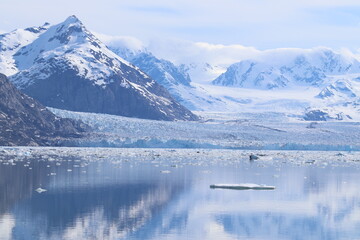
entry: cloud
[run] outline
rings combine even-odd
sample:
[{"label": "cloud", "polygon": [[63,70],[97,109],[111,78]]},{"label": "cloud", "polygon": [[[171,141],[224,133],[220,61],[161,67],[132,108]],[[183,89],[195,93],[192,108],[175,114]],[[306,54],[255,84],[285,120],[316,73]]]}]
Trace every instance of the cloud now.
[{"label": "cloud", "polygon": [[273,61],[288,61],[288,59],[296,57],[301,54],[315,54],[320,51],[329,50],[334,51],[350,58],[358,58],[358,53],[351,51],[347,48],[340,48],[336,50],[323,46],[311,48],[276,48],[265,50],[260,50],[253,47],[245,46],[237,44],[226,45],[222,44],[215,44],[204,42],[196,42],[178,39],[165,39],[161,38],[155,39],[146,44],[140,40],[134,37],[124,36],[113,36],[96,33],[97,36],[106,44],[112,47],[127,48],[134,51],[142,51],[147,50],[149,51],[159,58],[165,59],[170,61],[177,65],[186,64],[198,64],[203,65],[207,63],[214,66],[225,68],[234,63],[250,59],[260,61],[272,62]]},{"label": "cloud", "polygon": [[177,10],[173,8],[169,8],[160,6],[145,6],[147,7],[141,6],[137,6],[135,7],[129,7],[128,9],[132,11],[145,13],[156,14],[160,14],[171,15],[175,14],[176,15],[180,14],[180,11]]},{"label": "cloud", "polygon": [[[348,0],[304,0],[300,1],[274,0],[201,0],[194,1],[186,0],[154,0],[150,2],[146,0],[131,1],[127,0],[118,1],[114,0],[105,0],[100,4],[91,0],[68,0],[49,2],[42,0],[31,0],[33,1],[17,0],[1,0],[0,5],[2,12],[1,29],[11,29],[40,25],[47,21],[53,23],[57,23],[64,20],[68,15],[76,14],[84,23],[90,29],[110,35],[123,35],[134,36],[146,42],[156,38],[168,39],[172,38],[183,39],[194,42],[209,42],[230,45],[239,44],[264,49],[282,47],[311,47],[325,45],[331,47],[349,47],[353,49],[359,48],[360,39],[359,24],[360,1]],[[32,11],[28,11],[31,7]]]},{"label": "cloud", "polygon": [[249,57],[259,52],[259,51],[252,47],[247,47],[240,45],[232,45],[214,44],[203,42],[195,42],[176,39],[157,39],[149,43],[148,49],[152,52],[157,56],[166,59],[168,59],[176,64],[189,63],[208,63],[213,65],[217,65],[226,66],[233,63]]},{"label": "cloud", "polygon": [[96,37],[98,38],[107,45],[109,46],[123,48],[127,48],[132,50],[137,51],[145,49],[145,47],[144,43],[140,40],[134,37],[128,36],[113,36],[99,33],[93,32]]}]

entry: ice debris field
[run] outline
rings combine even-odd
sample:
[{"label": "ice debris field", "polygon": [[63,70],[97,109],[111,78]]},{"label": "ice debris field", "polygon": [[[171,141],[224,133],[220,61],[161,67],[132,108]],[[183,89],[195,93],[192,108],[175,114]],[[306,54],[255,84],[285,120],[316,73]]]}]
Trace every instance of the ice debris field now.
[{"label": "ice debris field", "polygon": [[64,144],[82,147],[111,147],[134,148],[197,148],[220,149],[241,149],[264,150],[308,150],[341,151],[360,151],[360,122],[333,121],[315,122],[300,120],[281,113],[212,113],[198,112],[202,119],[198,122],[180,121],[174,122],[147,120],[102,114],[74,112],[50,108],[52,112],[61,117],[80,119],[91,127],[95,131],[85,138]]},{"label": "ice debris field", "polygon": [[[67,165],[69,169],[76,168],[82,168],[92,163],[110,163],[116,165],[122,165],[133,166],[145,164],[149,164],[160,168],[159,173],[171,173],[174,169],[186,166],[197,166],[201,167],[216,166],[233,166],[238,167],[249,166],[264,167],[268,166],[275,167],[280,167],[289,164],[295,166],[334,167],[338,167],[345,166],[360,169],[360,152],[317,151],[280,151],[258,150],[240,150],[218,149],[156,149],[134,148],[96,148],[40,147],[0,147],[0,164],[13,166],[17,165],[21,165],[31,170],[31,165],[34,161],[43,162],[48,162],[49,167],[57,167]],[[257,160],[250,160],[249,155],[257,155]]]}]

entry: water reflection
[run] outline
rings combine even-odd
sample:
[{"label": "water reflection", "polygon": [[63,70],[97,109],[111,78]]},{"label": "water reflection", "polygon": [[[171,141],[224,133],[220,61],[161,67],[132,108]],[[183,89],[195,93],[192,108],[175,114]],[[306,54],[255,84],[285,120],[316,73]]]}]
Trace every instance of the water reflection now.
[{"label": "water reflection", "polygon": [[[107,160],[93,161],[84,160],[78,157],[66,157],[58,160],[55,155],[50,161],[46,158],[26,158],[23,162],[3,161],[0,166],[0,239],[355,239],[360,237],[360,188],[357,183],[358,175],[358,167],[348,167],[344,164],[338,166],[316,165],[273,164],[269,163],[252,164],[247,161],[241,161],[236,164],[196,166],[193,158],[189,165],[167,167],[167,175],[162,170],[166,168],[157,162],[139,162]],[[273,191],[242,191],[208,188],[213,183],[247,183],[245,182],[272,185],[278,187]],[[48,191],[40,194],[34,190],[41,186]]]}]

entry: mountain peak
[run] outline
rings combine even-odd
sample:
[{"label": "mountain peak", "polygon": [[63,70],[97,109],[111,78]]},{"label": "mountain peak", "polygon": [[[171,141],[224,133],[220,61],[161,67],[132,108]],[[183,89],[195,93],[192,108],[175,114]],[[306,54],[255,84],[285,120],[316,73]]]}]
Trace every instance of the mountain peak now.
[{"label": "mountain peak", "polygon": [[68,17],[64,22],[65,23],[81,23],[81,21],[74,15],[72,15]]},{"label": "mountain peak", "polygon": [[11,76],[12,82],[26,93],[48,106],[77,111],[98,112],[133,117],[164,120],[197,120],[196,116],[173,99],[171,95],[160,85],[139,69],[133,66],[118,56],[99,40],[74,16],[70,16],[64,22],[52,26],[32,42],[23,47],[12,56],[19,72]]},{"label": "mountain peak", "polygon": [[63,22],[57,25],[60,27],[58,27],[59,31],[63,30],[64,29],[74,28],[75,29],[80,29],[85,30],[85,26],[83,24],[75,15],[71,15]]},{"label": "mountain peak", "polygon": [[65,44],[85,42],[88,41],[85,39],[92,39],[93,35],[89,32],[80,20],[74,15],[68,17],[65,21],[59,24],[55,25],[50,28],[49,27],[48,36],[48,42],[53,42],[53,40],[57,40],[59,44]]}]

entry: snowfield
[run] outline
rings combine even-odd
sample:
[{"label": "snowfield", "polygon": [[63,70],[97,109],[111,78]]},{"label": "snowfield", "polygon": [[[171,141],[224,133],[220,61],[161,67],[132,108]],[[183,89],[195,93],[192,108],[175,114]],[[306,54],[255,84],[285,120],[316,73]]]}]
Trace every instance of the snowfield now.
[{"label": "snowfield", "polygon": [[175,122],[146,120],[101,114],[73,112],[50,108],[52,112],[61,117],[79,119],[91,126],[95,130],[88,137],[76,142],[66,143],[84,147],[105,147],[154,148],[198,148],[229,149],[298,150],[309,150],[360,151],[360,122],[341,122],[337,121],[327,122],[311,122],[302,120],[294,116],[289,116],[285,114],[269,112],[265,113],[229,113],[197,112],[203,119],[198,122],[179,121]]}]

